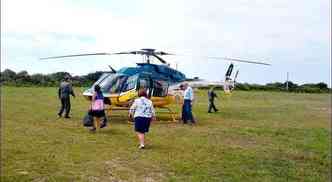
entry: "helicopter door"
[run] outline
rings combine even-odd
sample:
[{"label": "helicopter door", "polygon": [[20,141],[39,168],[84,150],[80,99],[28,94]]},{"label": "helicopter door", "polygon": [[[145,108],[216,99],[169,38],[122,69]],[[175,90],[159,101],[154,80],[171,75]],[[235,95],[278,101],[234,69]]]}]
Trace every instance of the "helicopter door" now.
[{"label": "helicopter door", "polygon": [[148,97],[151,97],[153,86],[152,87],[152,82],[151,78],[147,77],[141,77],[140,79],[139,77],[137,88],[137,90],[141,89],[145,89],[147,91]]},{"label": "helicopter door", "polygon": [[167,96],[169,84],[167,82],[159,80],[154,80],[153,83],[152,96],[155,97],[163,97]]}]

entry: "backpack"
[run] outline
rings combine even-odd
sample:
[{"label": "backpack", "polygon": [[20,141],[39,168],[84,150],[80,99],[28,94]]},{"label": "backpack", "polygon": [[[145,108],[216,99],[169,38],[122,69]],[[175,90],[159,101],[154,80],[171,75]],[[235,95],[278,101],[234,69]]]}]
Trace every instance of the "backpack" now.
[{"label": "backpack", "polygon": [[100,111],[104,110],[104,101],[101,99],[96,99],[92,104],[91,109],[94,111]]},{"label": "backpack", "polygon": [[97,94],[93,103],[92,104],[91,109],[94,111],[100,111],[104,110],[104,98],[102,94]]}]

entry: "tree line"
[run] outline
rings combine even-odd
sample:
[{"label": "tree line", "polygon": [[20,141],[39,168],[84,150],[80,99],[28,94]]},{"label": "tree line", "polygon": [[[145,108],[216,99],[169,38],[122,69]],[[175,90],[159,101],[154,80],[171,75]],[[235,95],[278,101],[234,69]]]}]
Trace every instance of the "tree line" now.
[{"label": "tree line", "polygon": [[327,84],[322,82],[316,83],[308,83],[299,85],[290,81],[288,81],[288,90],[287,87],[287,82],[282,83],[280,82],[270,83],[263,85],[258,84],[238,83],[236,85],[236,89],[241,90],[249,91],[251,90],[270,91],[286,91],[290,92],[307,93],[326,93],[331,92],[331,88],[330,87],[329,89]]},{"label": "tree line", "polygon": [[[5,69],[0,75],[1,85],[16,86],[37,86],[54,87],[58,86],[65,76],[70,76],[72,80],[73,86],[86,87],[90,86],[105,72],[96,72],[81,76],[72,76],[67,72],[59,72],[48,74],[34,74],[30,75],[27,71],[16,72],[9,69]],[[329,88],[327,84],[322,82],[318,83],[309,83],[300,85],[289,81],[283,83],[279,82],[264,84],[266,85],[243,83],[236,83],[236,90],[240,90],[249,91],[253,90],[266,91],[284,91],[306,93],[326,93],[331,92],[331,88]],[[286,90],[287,85],[288,83],[288,90]]]},{"label": "tree line", "polygon": [[86,87],[91,85],[105,72],[100,72],[90,73],[86,75],[80,76],[72,76],[70,73],[66,72],[59,72],[48,74],[33,74],[31,75],[26,71],[15,72],[9,69],[4,69],[6,70],[2,71],[0,76],[1,78],[1,85],[16,86],[35,86],[54,87],[59,86],[60,82],[64,79],[65,76],[69,76],[71,79],[74,86]]}]

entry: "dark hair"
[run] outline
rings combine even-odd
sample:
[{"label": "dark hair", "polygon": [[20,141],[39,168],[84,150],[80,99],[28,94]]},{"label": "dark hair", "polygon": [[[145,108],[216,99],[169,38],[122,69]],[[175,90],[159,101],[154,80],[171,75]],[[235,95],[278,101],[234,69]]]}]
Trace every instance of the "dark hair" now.
[{"label": "dark hair", "polygon": [[70,76],[66,75],[64,78],[65,81],[69,81],[70,80]]},{"label": "dark hair", "polygon": [[141,97],[142,97],[142,96],[147,98],[147,96],[148,98],[147,93],[145,89],[140,89],[138,93],[138,96]]},{"label": "dark hair", "polygon": [[100,93],[101,91],[101,89],[99,85],[96,85],[94,88],[95,92]]}]

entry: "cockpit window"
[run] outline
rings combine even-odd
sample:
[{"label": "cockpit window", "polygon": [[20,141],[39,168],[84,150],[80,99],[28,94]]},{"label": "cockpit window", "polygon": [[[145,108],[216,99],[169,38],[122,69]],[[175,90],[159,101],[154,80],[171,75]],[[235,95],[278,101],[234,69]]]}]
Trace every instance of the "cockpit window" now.
[{"label": "cockpit window", "polygon": [[128,76],[115,74],[111,74],[106,77],[102,79],[99,79],[102,81],[96,83],[93,87],[97,84],[100,86],[102,91],[108,93],[120,93],[123,85],[125,82]]}]

